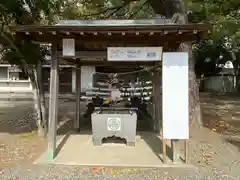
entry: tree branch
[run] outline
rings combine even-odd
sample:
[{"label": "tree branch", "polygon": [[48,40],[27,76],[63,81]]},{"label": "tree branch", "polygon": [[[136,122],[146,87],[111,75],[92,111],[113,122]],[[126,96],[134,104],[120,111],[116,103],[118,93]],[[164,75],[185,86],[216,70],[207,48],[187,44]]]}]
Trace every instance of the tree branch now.
[{"label": "tree branch", "polygon": [[143,8],[149,1],[150,0],[146,0],[141,6],[141,7],[129,16],[128,19],[131,19],[132,18],[140,12]]},{"label": "tree branch", "polygon": [[6,35],[4,31],[4,26],[6,25],[2,24],[1,33],[1,35],[10,46],[12,49],[13,49],[19,54],[20,58],[20,62],[22,63],[24,71],[27,72],[28,72],[27,68],[28,66],[25,60],[24,61],[24,56],[19,49],[10,38]]},{"label": "tree branch", "polygon": [[108,8],[102,11],[95,13],[91,13],[87,15],[82,15],[82,17],[98,16],[99,15],[107,13],[108,11],[117,10],[120,8],[120,9],[124,6],[122,5],[119,6]]},{"label": "tree branch", "polygon": [[166,1],[160,0],[149,0],[149,4],[150,4],[154,12],[157,14],[165,15],[166,9],[164,8],[167,8],[163,6],[165,6],[165,3],[169,3],[167,2],[172,0],[169,0],[165,2]]},{"label": "tree branch", "polygon": [[106,17],[108,19],[113,15],[122,9],[126,6],[126,4],[121,6],[120,6],[111,13]]}]

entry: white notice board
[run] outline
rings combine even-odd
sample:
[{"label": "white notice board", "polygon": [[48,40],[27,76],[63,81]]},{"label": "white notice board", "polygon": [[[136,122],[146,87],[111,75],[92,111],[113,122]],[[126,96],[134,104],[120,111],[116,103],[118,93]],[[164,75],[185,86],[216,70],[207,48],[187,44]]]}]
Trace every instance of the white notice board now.
[{"label": "white notice board", "polygon": [[63,39],[63,48],[62,53],[63,51],[63,56],[68,56],[72,57],[75,56],[75,40],[73,39]]},{"label": "white notice board", "polygon": [[163,139],[189,139],[189,99],[188,92],[189,92],[188,88],[189,84],[188,79],[188,53],[182,52],[173,52],[169,53],[163,53],[162,77],[162,101],[163,123]]},{"label": "white notice board", "polygon": [[108,61],[148,61],[161,61],[162,59],[162,47],[108,47],[107,50],[107,55]]}]

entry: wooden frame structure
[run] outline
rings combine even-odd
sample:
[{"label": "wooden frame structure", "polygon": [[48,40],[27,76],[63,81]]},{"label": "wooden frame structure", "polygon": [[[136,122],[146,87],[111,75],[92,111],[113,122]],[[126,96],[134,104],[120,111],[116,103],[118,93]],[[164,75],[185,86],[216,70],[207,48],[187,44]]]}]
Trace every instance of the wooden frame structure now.
[{"label": "wooden frame structure", "polygon": [[[76,64],[76,72],[77,76],[76,83],[76,119],[74,123],[74,128],[79,129],[80,111],[80,91],[81,87],[80,66],[85,65],[108,65],[112,64],[116,65],[116,62],[107,63],[106,58],[91,60],[82,60],[79,56],[71,57],[57,56],[57,51],[62,51],[62,38],[75,38],[75,51],[102,51],[106,51],[107,47],[126,46],[162,46],[164,51],[172,51],[177,49],[181,43],[194,41],[202,39],[208,35],[211,25],[205,24],[177,24],[171,23],[165,24],[160,20],[155,19],[151,20],[112,20],[82,21],[73,21],[69,24],[65,23],[58,25],[51,26],[31,25],[23,25],[12,27],[13,31],[19,39],[30,40],[39,43],[52,43],[52,59],[51,68],[50,91],[49,114],[48,154],[49,159],[54,159],[56,151],[56,129],[58,113],[59,64],[59,59],[65,59],[72,63]],[[160,119],[159,90],[155,88],[154,93],[154,97],[155,121]],[[123,62],[127,64],[129,63],[145,65],[152,65],[157,62],[127,62],[123,60]],[[166,163],[166,143],[163,139],[163,159]],[[159,80],[157,74],[152,81],[157,86]],[[185,144],[185,159],[187,162],[187,141]]]}]

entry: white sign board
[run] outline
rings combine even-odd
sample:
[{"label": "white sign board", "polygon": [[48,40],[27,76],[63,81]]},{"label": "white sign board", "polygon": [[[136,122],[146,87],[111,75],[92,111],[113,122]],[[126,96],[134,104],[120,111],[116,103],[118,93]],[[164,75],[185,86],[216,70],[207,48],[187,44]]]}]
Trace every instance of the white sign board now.
[{"label": "white sign board", "polygon": [[70,57],[75,56],[75,40],[73,39],[63,39],[63,51],[62,49],[63,53],[63,56],[68,56]]},{"label": "white sign board", "polygon": [[169,53],[163,53],[162,82],[162,101],[163,123],[163,139],[189,139],[189,98],[188,94],[189,90],[188,73],[188,53],[182,52],[173,52]]},{"label": "white sign board", "polygon": [[108,47],[107,54],[108,61],[161,61],[162,57],[162,47]]}]

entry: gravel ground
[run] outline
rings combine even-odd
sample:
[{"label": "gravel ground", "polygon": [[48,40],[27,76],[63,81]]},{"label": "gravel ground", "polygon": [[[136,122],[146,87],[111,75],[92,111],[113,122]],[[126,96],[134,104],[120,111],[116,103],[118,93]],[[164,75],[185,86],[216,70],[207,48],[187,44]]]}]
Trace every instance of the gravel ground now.
[{"label": "gravel ground", "polygon": [[184,170],[178,169],[128,169],[122,169],[100,168],[81,168],[77,167],[53,166],[35,166],[30,169],[24,170],[16,169],[12,171],[7,171],[1,172],[0,178],[4,180],[13,180],[17,179],[26,180],[44,180],[42,179],[50,180],[48,179],[55,180],[75,180],[73,179],[80,180],[113,180],[239,180],[240,176],[238,177],[232,177],[223,173],[219,171],[213,172],[208,175],[200,175],[193,172],[188,172]]},{"label": "gravel ground", "polygon": [[[43,152],[46,147],[46,140],[38,138],[35,133],[27,133],[30,129],[34,128],[34,112],[32,102],[28,101],[10,101],[12,102],[0,101],[0,180],[17,180],[36,180],[40,179],[65,180],[116,180],[212,180],[240,180],[240,158],[239,146],[235,143],[226,141],[226,137],[231,139],[233,135],[230,130],[234,131],[229,127],[225,134],[226,127],[218,126],[211,123],[211,127],[200,129],[192,127],[189,149],[189,155],[191,164],[195,165],[198,169],[197,171],[178,168],[142,169],[124,168],[126,169],[100,168],[88,168],[69,166],[46,166],[32,165],[32,162]],[[214,101],[205,99],[203,100],[208,104],[204,106],[204,114],[211,114],[209,122],[215,120],[231,123],[233,121],[228,121],[230,116],[235,120],[234,139],[238,139],[240,130],[236,123],[237,117],[240,106],[231,101],[227,102],[225,100],[221,102],[217,101],[217,105],[209,105]],[[60,100],[60,119],[70,118],[75,115],[75,109],[73,100],[63,99]],[[219,120],[219,115],[213,117],[215,111],[222,114]],[[222,106],[228,104],[227,108]],[[221,113],[219,109],[223,109]]]}]

